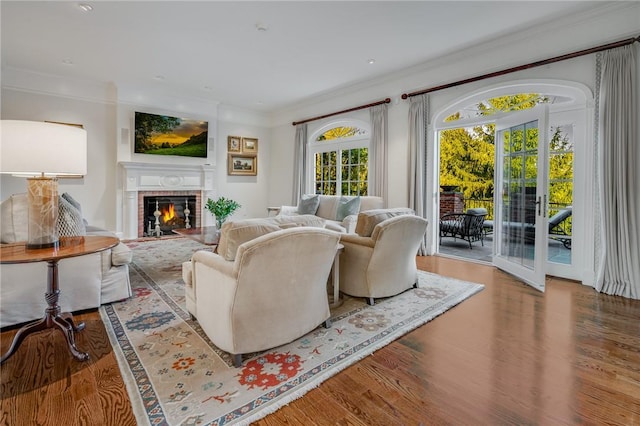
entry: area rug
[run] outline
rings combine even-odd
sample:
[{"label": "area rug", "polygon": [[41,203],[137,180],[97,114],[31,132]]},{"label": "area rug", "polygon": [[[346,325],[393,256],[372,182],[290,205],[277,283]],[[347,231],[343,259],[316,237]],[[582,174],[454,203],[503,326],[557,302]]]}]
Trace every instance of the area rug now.
[{"label": "area rug", "polygon": [[482,285],[447,278],[420,271],[418,287],[391,298],[377,300],[374,306],[367,305],[363,299],[345,296],[343,304],[332,311],[332,327],[327,329],[320,327],[292,343],[270,350],[244,357],[242,368],[234,368],[229,355],[215,347],[204,334],[197,321],[192,321],[186,310],[181,265],[194,251],[211,249],[187,238],[129,243],[134,252],[131,270],[133,298],[101,307],[101,313],[130,396],[138,424],[163,425],[218,425],[247,424],[271,413],[317,386],[323,381],[406,333],[431,320],[481,290]]}]

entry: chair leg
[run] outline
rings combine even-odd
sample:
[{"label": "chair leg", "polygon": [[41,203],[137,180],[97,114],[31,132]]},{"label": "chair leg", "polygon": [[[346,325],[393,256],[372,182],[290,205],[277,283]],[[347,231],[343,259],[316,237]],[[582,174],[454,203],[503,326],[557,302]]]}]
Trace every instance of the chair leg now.
[{"label": "chair leg", "polygon": [[331,320],[330,318],[326,320],[325,320],[323,324],[323,327],[327,329],[331,328]]},{"label": "chair leg", "polygon": [[366,298],[366,301],[368,305],[373,306],[375,302],[374,303],[374,298],[372,297],[368,297],[370,298]]},{"label": "chair leg", "polygon": [[242,354],[232,354],[233,363],[234,367],[239,368],[242,366]]}]

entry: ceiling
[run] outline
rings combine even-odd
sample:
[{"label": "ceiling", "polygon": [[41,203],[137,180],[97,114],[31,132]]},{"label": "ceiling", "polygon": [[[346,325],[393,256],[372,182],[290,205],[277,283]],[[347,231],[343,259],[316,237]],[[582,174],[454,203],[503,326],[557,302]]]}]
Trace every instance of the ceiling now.
[{"label": "ceiling", "polygon": [[[363,1],[345,2],[323,1],[275,2],[223,1],[80,1],[3,1],[1,5],[1,66],[76,79],[114,84],[118,87],[133,87],[174,96],[207,100],[258,111],[271,111],[290,106],[309,98],[344,88],[427,62],[441,56],[601,5],[593,1],[468,1]],[[91,5],[92,11],[82,11],[80,4]]]}]

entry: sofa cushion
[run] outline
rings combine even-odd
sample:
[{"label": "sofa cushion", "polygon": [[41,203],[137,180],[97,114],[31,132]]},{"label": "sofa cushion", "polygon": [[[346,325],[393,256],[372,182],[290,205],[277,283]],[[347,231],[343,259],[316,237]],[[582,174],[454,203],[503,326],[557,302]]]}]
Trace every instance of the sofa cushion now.
[{"label": "sofa cushion", "polygon": [[236,221],[228,221],[223,224],[217,250],[219,255],[226,260],[231,261],[235,260],[236,253],[239,246],[244,243],[266,234],[277,231],[281,229],[273,220],[265,219],[247,219]]},{"label": "sofa cushion", "polygon": [[359,213],[360,207],[360,197],[359,196],[355,197],[340,197],[337,207],[335,220],[340,221],[344,220],[344,218],[350,215],[354,215]]},{"label": "sofa cushion", "polygon": [[393,208],[389,209],[375,209],[359,213],[355,231],[360,237],[370,237],[376,225],[392,217],[408,214],[414,214],[413,210],[409,208]]},{"label": "sofa cushion", "polygon": [[56,225],[59,237],[74,236],[82,236],[86,235],[86,228],[80,211],[64,197],[60,196],[58,200],[58,216]]},{"label": "sofa cushion", "polygon": [[315,215],[319,205],[320,201],[319,195],[304,195],[300,200],[298,204],[297,209],[298,214],[303,215],[307,214],[311,215]]},{"label": "sofa cushion", "polygon": [[271,221],[282,229],[283,229],[295,226],[305,226],[323,228],[325,227],[326,220],[317,216],[310,214],[305,215],[279,216],[267,219]]},{"label": "sofa cushion", "polygon": [[0,242],[5,243],[12,243],[28,240],[28,199],[26,193],[12,195],[0,204]]}]

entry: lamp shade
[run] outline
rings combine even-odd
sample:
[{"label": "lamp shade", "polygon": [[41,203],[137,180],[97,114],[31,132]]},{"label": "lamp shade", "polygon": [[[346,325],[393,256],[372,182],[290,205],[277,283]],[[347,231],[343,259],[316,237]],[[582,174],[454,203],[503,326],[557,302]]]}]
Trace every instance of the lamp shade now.
[{"label": "lamp shade", "polygon": [[42,175],[49,176],[85,175],[87,171],[87,132],[83,129],[68,125],[32,121],[10,120],[1,120],[0,125],[0,173],[30,176]]}]

